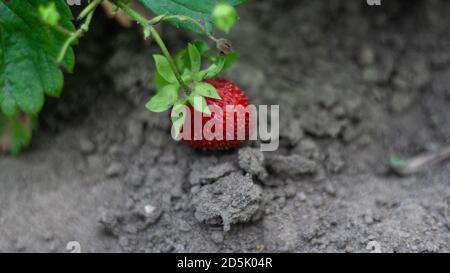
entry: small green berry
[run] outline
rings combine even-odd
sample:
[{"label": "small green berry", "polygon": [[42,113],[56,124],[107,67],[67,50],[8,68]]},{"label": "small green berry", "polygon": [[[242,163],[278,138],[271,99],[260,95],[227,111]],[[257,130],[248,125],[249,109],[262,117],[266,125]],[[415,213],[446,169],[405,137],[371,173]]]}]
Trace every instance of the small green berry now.
[{"label": "small green berry", "polygon": [[54,2],[50,2],[47,6],[40,6],[39,9],[39,13],[42,20],[46,23],[51,26],[56,26],[58,23],[60,19],[60,15],[57,10]]},{"label": "small green berry", "polygon": [[213,11],[212,16],[213,14],[214,23],[216,27],[226,33],[229,33],[231,29],[236,23],[238,19],[238,16],[236,11],[234,7],[230,5],[222,3],[217,5],[216,6]]}]

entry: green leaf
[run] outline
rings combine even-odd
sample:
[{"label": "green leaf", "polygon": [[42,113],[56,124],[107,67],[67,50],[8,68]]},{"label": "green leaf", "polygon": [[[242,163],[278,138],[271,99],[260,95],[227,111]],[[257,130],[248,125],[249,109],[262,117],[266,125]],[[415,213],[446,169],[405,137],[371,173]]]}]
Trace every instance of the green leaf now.
[{"label": "green leaf", "polygon": [[[42,20],[38,11],[40,6],[53,2],[48,0],[12,0],[8,1],[0,1],[0,111],[11,117],[20,110],[27,113],[37,114],[44,104],[44,95],[59,96],[63,86],[63,75],[56,62],[59,52],[67,38],[66,34],[57,31]],[[74,31],[75,29],[71,21],[72,15],[70,10],[65,1],[54,1],[57,12],[60,16],[59,25],[69,31]],[[73,71],[74,61],[73,49],[69,49],[63,60],[62,66],[69,72]]]},{"label": "green leaf", "polygon": [[225,58],[222,56],[221,56],[216,59],[215,63],[210,66],[206,71],[204,78],[209,79],[214,78],[220,74],[223,71],[225,63]]},{"label": "green leaf", "polygon": [[238,59],[240,55],[236,52],[231,52],[227,54],[226,53],[225,60],[223,67],[223,71],[225,71],[229,69]]},{"label": "green leaf", "polygon": [[199,82],[195,84],[194,93],[196,95],[212,98],[216,99],[221,100],[221,98],[218,93],[215,87],[209,83]]},{"label": "green leaf", "polygon": [[192,80],[193,78],[194,82],[202,82],[203,79],[205,79],[205,77],[208,72],[208,70],[202,70],[197,73],[192,75]]},{"label": "green leaf", "polygon": [[216,27],[226,33],[229,33],[231,29],[236,23],[238,19],[238,16],[235,8],[231,5],[224,3],[219,3],[214,9],[212,14],[213,16],[214,23]]},{"label": "green leaf", "polygon": [[153,55],[156,66],[156,69],[159,75],[167,81],[167,82],[171,83],[175,83],[178,81],[177,80],[173,71],[166,57],[162,55]]},{"label": "green leaf", "polygon": [[153,96],[149,102],[147,102],[146,107],[149,110],[153,112],[163,112],[167,110],[177,101],[178,97],[179,86],[175,85],[167,85],[154,96]]},{"label": "green leaf", "polygon": [[[176,53],[174,60],[177,67],[180,72],[185,72],[183,71],[188,70],[192,69],[192,63],[190,58],[190,54],[188,50],[188,48],[184,48],[184,49]],[[207,43],[203,41],[197,40],[190,43],[196,48],[199,53],[201,58],[200,63],[203,58],[205,58],[209,57],[210,49]]]},{"label": "green leaf", "polygon": [[180,51],[175,54],[174,61],[177,67],[178,71],[182,72],[182,73],[187,69],[189,69],[190,65],[189,53],[188,52],[187,48],[184,49]]},{"label": "green leaf", "polygon": [[196,47],[199,52],[201,56],[205,56],[206,55],[210,52],[210,48],[208,44],[204,41],[200,40],[196,40],[191,43]]},{"label": "green leaf", "polygon": [[408,161],[402,159],[393,154],[391,154],[389,158],[389,166],[394,169],[400,169],[404,168],[408,165]]},{"label": "green leaf", "polygon": [[192,94],[188,99],[189,102],[193,107],[196,111],[203,113],[207,115],[210,115],[211,113],[206,100],[203,96]]},{"label": "green leaf", "polygon": [[191,70],[192,73],[196,73],[200,70],[201,66],[201,56],[198,50],[195,45],[189,44],[188,43],[188,48],[189,56],[190,60]]},{"label": "green leaf", "polygon": [[197,73],[193,74],[193,79],[196,81],[201,81],[204,79],[209,79],[217,77],[219,74],[228,69],[236,62],[239,56],[240,55],[236,52],[231,52],[223,56],[224,55],[214,56],[209,56],[209,60],[213,62],[214,62],[210,67]]},{"label": "green leaf", "polygon": [[[246,0],[140,0],[147,8],[157,15],[181,15],[188,16],[196,20],[201,24],[204,25],[208,32],[213,32],[213,21],[212,12],[218,3],[225,3],[233,6],[237,6],[246,2]],[[198,33],[202,33],[202,30],[190,22],[175,20],[170,21],[173,25],[183,27]]]},{"label": "green leaf", "polygon": [[171,84],[165,80],[158,72],[155,72],[154,80],[156,89],[159,92],[165,86]]},{"label": "green leaf", "polygon": [[36,116],[27,114],[20,112],[11,117],[6,117],[0,113],[0,154],[3,152],[8,152],[14,155],[16,155],[20,153],[24,147],[28,146],[31,142],[32,135],[33,131],[37,126],[37,120]]}]

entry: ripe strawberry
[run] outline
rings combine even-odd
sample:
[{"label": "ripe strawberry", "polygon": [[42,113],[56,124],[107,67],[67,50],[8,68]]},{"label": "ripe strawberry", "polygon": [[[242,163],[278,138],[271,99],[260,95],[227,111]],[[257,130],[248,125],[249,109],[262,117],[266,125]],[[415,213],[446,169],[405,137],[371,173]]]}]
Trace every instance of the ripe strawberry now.
[{"label": "ripe strawberry", "polygon": [[[188,140],[185,133],[184,135],[182,131],[182,140],[193,147],[209,150],[224,150],[236,148],[242,144],[244,140],[238,140],[238,130],[243,130],[240,132],[245,132],[245,140],[248,140],[250,135],[249,117],[249,113],[247,112],[239,116],[235,110],[233,114],[229,113],[227,118],[226,106],[241,106],[245,107],[249,105],[249,101],[244,93],[234,82],[220,78],[203,81],[214,86],[222,99],[220,100],[210,98],[206,98],[207,103],[213,113],[209,116],[203,114],[201,126],[194,126],[194,108],[189,104],[189,109],[191,112],[191,119],[186,119],[183,128],[191,128],[191,135]],[[212,119],[216,119],[217,124],[222,124],[222,132],[220,139],[215,138],[211,140],[206,140],[207,132],[202,132],[202,129],[207,122]],[[222,112],[218,112],[214,111],[212,105],[214,105],[222,110]],[[201,140],[195,140],[194,136],[196,132],[198,136],[203,136]],[[227,136],[233,136],[232,140],[226,140]],[[214,125],[211,130],[215,134],[215,126]],[[230,128],[226,127],[229,123]],[[230,127],[232,123],[234,127]]]}]

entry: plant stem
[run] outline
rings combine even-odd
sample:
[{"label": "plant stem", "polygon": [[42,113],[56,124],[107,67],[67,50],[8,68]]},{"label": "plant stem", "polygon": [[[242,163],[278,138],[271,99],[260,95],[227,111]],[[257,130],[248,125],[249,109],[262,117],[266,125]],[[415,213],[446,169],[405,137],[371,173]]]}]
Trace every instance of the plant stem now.
[{"label": "plant stem", "polygon": [[121,1],[122,0],[118,0],[114,3],[131,17],[139,24],[144,28],[144,34],[147,38],[150,34],[160,48],[163,54],[167,59],[173,72],[174,72],[176,78],[182,88],[185,89],[188,94],[190,94],[191,90],[188,85],[184,81],[180,73],[178,70],[172,57],[161,37],[152,25],[149,20],[144,17],[132,9],[126,4]]},{"label": "plant stem", "polygon": [[[66,40],[59,54],[57,59],[57,63],[61,63],[63,60],[70,45],[86,33],[89,29],[89,27],[93,17],[93,15],[97,7],[102,1],[103,0],[94,0],[81,12],[79,18],[85,18],[85,20],[78,30],[75,32],[70,34],[69,38]],[[82,16],[84,17],[81,17],[81,14],[86,14]]]},{"label": "plant stem", "polygon": [[74,32],[72,32],[58,25],[54,26],[55,29],[60,32],[68,36],[70,36],[74,34]]},{"label": "plant stem", "polygon": [[167,58],[172,69],[178,81],[182,87],[186,90],[189,95],[191,91],[189,87],[184,81],[176,66],[174,61],[169,52],[166,46],[157,31],[151,26],[150,27],[150,33],[160,48],[165,57]]},{"label": "plant stem", "polygon": [[181,21],[185,21],[189,22],[197,27],[209,38],[215,42],[219,40],[211,34],[206,28],[206,27],[199,22],[195,19],[188,16],[180,15],[162,15],[155,18],[149,21],[153,25],[157,24],[163,21],[166,21],[175,19]]},{"label": "plant stem", "polygon": [[87,15],[97,8],[97,6],[104,0],[94,0],[90,2],[86,8],[81,11],[77,19],[80,20],[84,19]]}]

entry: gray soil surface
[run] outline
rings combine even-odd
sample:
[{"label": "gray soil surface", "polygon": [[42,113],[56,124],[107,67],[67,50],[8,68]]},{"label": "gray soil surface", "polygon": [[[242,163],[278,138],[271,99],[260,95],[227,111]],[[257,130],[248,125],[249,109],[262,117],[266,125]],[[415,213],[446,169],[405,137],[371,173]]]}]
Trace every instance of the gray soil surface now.
[{"label": "gray soil surface", "polygon": [[[63,97],[58,100],[49,100],[41,117],[41,129],[34,139],[32,148],[19,157],[0,156],[0,252],[67,252],[66,247],[70,241],[78,241],[83,252],[450,252],[450,165],[446,162],[430,167],[413,176],[400,177],[390,173],[387,163],[392,152],[408,158],[426,151],[436,151],[450,145],[450,3],[446,1],[382,1],[382,7],[369,7],[362,1],[335,1],[278,0],[274,1],[252,1],[241,9],[241,22],[230,38],[241,55],[240,62],[226,75],[245,89],[253,104],[280,104],[280,148],[275,152],[259,152],[259,143],[250,143],[241,149],[224,153],[204,153],[170,139],[168,115],[149,113],[143,105],[154,91],[152,83],[153,66],[151,54],[158,51],[156,47],[145,45],[136,31],[122,30],[101,15],[97,18],[93,30],[78,46],[78,65],[75,73],[68,76]],[[164,35],[172,49],[181,48],[192,36],[184,32],[166,26]]]}]

